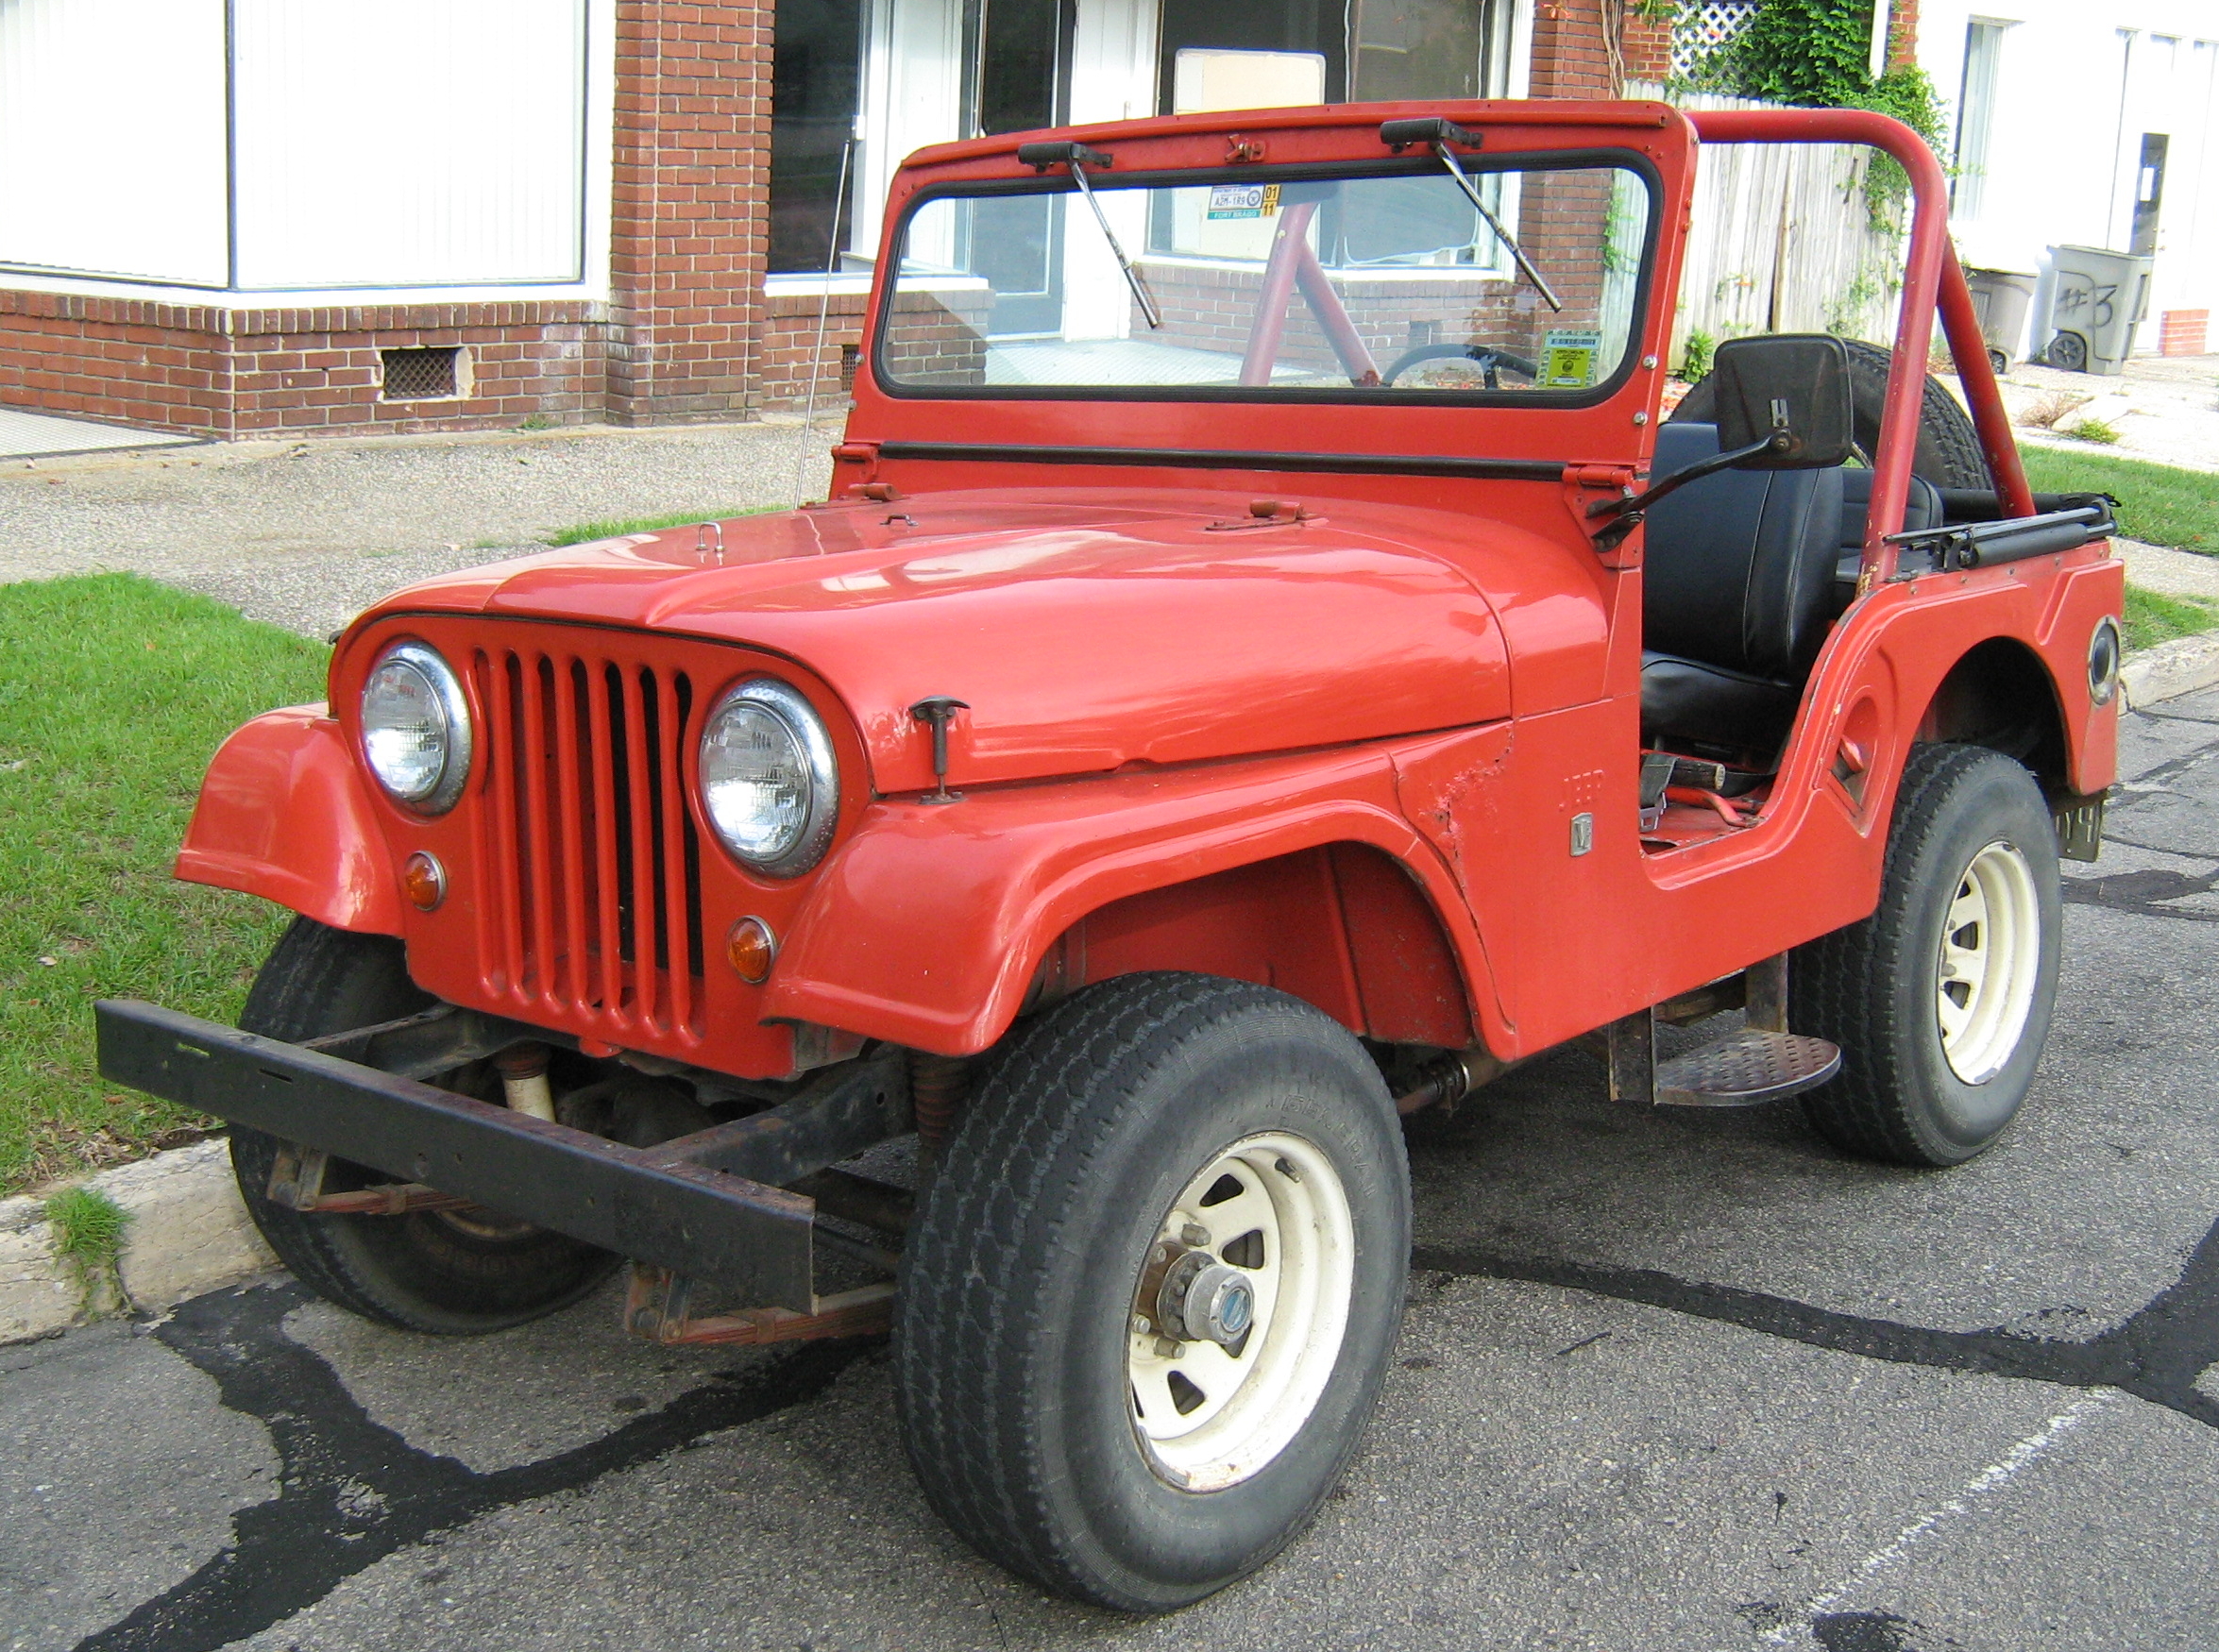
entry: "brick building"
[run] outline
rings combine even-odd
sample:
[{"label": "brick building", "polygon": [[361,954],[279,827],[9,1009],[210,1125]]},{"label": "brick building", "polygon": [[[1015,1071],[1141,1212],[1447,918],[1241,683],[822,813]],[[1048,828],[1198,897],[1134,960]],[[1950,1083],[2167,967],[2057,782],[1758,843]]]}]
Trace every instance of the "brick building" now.
[{"label": "brick building", "polygon": [[829,398],[851,365],[889,178],[909,150],[961,136],[1194,109],[1414,97],[1609,96],[1628,79],[1661,78],[1669,40],[1618,0],[392,0],[374,14],[299,0],[18,0],[0,8],[0,404],[221,438],[738,418],[800,403],[814,373]]}]

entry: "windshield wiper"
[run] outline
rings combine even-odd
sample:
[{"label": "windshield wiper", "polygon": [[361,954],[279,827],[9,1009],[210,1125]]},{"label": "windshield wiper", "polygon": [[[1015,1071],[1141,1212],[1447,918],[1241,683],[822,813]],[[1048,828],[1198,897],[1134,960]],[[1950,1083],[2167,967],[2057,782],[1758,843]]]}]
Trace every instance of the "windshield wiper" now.
[{"label": "windshield wiper", "polygon": [[1162,327],[1160,312],[1144,287],[1093,193],[1084,168],[1087,163],[1108,168],[1113,162],[1110,156],[1073,142],[1045,142],[1021,144],[1018,149],[1018,160],[1043,172],[1055,164],[1067,164],[1079,190],[1093,212],[1135,300],[1152,330]]},{"label": "windshield wiper", "polygon": [[1494,234],[1510,252],[1517,267],[1553,311],[1561,312],[1564,306],[1552,289],[1487,204],[1449,146],[1450,134],[1477,145],[1478,140],[1448,121],[1430,118],[1384,123],[1381,130],[1381,140],[1398,152],[1411,143],[1425,143],[1433,150]]}]

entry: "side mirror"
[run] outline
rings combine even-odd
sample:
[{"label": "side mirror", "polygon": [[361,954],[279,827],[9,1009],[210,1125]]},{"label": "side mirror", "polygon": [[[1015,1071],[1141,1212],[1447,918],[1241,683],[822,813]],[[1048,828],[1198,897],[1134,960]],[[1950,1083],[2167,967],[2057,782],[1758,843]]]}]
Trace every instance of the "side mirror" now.
[{"label": "side mirror", "polygon": [[1848,351],[1840,338],[1823,334],[1738,337],[1718,345],[1713,364],[1719,447],[1726,452],[1761,446],[1761,449],[1735,462],[1734,467],[1761,470],[1823,468],[1840,465],[1852,456],[1855,439]]}]

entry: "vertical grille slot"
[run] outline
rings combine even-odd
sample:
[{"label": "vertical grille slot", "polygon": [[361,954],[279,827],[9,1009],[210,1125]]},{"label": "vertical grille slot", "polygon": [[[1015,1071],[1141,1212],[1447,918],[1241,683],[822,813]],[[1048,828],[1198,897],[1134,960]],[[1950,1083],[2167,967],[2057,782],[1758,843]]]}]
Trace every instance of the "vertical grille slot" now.
[{"label": "vertical grille slot", "polygon": [[694,700],[687,676],[591,653],[511,651],[481,664],[481,684],[491,725],[490,867],[487,890],[500,944],[483,963],[487,984],[552,1020],[601,1034],[652,1033],[698,1038],[698,979],[703,968],[698,838],[683,796],[683,746]]}]

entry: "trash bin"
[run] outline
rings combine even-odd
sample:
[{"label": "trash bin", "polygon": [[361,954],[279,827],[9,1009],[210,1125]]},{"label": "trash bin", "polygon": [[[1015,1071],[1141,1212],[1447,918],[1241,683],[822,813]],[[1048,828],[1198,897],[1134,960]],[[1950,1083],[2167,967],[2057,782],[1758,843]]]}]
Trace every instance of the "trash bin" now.
[{"label": "trash bin", "polygon": [[1990,269],[1968,268],[1965,272],[1973,302],[1992,367],[2000,376],[2018,359],[2026,340],[2027,310],[2039,281],[2033,274]]},{"label": "trash bin", "polygon": [[2043,357],[2051,366],[2106,375],[2119,375],[2130,351],[2135,326],[2146,316],[2153,258],[2074,245],[2058,245],[2049,248],[2053,268],[2049,305],[2042,330],[2048,335]]}]

